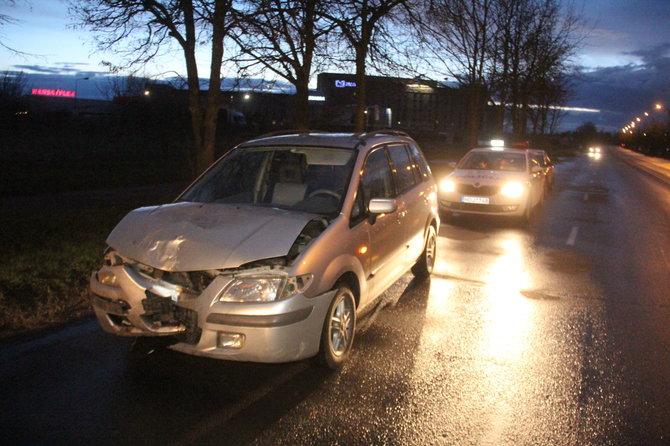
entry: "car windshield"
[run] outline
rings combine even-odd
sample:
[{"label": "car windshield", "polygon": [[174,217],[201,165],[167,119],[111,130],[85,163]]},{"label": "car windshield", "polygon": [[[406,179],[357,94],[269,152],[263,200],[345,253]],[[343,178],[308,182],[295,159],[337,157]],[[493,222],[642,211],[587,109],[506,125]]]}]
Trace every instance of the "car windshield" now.
[{"label": "car windshield", "polygon": [[469,152],[461,161],[458,166],[459,169],[480,170],[511,171],[521,172],[526,170],[526,159],[525,155],[520,153],[500,152],[477,152]]},{"label": "car windshield", "polygon": [[253,147],[235,149],[219,161],[199,180],[180,197],[180,201],[266,206],[327,215],[339,213],[342,200],[352,168],[354,157],[354,150],[313,147]]}]

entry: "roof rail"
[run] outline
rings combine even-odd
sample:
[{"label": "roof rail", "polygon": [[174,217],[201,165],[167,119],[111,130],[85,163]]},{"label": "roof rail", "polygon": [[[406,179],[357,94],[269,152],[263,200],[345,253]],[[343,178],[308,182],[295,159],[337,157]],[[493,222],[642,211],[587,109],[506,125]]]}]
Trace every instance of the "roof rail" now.
[{"label": "roof rail", "polygon": [[380,129],[378,130],[372,130],[374,131],[358,134],[359,138],[364,139],[380,135],[389,135],[402,136],[409,137],[409,134],[405,131],[393,129]]},{"label": "roof rail", "polygon": [[254,138],[255,139],[265,138],[270,137],[277,136],[298,134],[299,135],[303,135],[315,133],[329,133],[326,131],[321,130],[299,129],[287,129],[283,130],[279,130],[263,134]]}]

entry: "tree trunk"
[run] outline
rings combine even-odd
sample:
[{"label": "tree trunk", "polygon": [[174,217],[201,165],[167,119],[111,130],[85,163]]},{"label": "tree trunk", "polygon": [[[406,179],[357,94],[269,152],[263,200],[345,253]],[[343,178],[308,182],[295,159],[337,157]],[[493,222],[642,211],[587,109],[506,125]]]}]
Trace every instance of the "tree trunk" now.
[{"label": "tree trunk", "polygon": [[216,0],[213,18],[211,62],[210,69],[210,81],[207,96],[207,102],[202,123],[202,137],[201,144],[197,146],[196,169],[196,174],[200,174],[214,162],[215,156],[216,135],[220,105],[221,67],[224,51],[223,40],[225,31],[224,27],[225,12],[225,0]]},{"label": "tree trunk", "polygon": [[468,146],[471,148],[478,146],[478,138],[480,115],[481,86],[474,84],[471,87],[468,103],[469,112],[468,129]]},{"label": "tree trunk", "polygon": [[192,174],[198,173],[198,159],[199,149],[202,145],[203,139],[201,131],[201,126],[203,118],[203,108],[200,99],[200,90],[198,70],[196,61],[195,50],[195,30],[192,18],[192,10],[190,10],[190,16],[188,8],[185,12],[186,31],[187,35],[185,41],[182,45],[184,53],[187,73],[188,97],[188,107],[191,119],[191,125],[194,138],[195,152],[190,158]]},{"label": "tree trunk", "polygon": [[309,129],[309,95],[308,76],[302,72],[298,72],[297,79],[295,86],[296,90],[295,101],[295,126],[297,130],[305,130]]},{"label": "tree trunk", "polygon": [[356,50],[356,93],[357,105],[354,124],[354,131],[357,133],[365,132],[366,128],[366,84],[365,71],[366,67],[365,63],[367,56],[366,45],[361,44]]}]

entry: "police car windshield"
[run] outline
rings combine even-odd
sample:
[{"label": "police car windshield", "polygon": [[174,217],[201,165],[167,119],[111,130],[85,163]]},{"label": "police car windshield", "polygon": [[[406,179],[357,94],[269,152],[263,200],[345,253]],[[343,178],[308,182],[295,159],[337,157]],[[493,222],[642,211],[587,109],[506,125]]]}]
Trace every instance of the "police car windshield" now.
[{"label": "police car windshield", "polygon": [[526,170],[526,159],[525,155],[520,153],[500,152],[470,152],[462,159],[457,168],[461,169],[476,170],[509,171],[521,172]]}]

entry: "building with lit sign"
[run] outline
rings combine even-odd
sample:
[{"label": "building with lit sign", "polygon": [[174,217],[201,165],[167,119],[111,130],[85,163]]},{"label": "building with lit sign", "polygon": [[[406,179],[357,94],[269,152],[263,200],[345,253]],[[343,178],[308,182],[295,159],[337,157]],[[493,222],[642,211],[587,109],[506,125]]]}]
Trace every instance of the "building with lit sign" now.
[{"label": "building with lit sign", "polygon": [[[415,79],[374,76],[366,76],[367,129],[398,128],[414,133],[437,134],[443,135],[449,141],[462,141],[465,136],[467,125],[467,101],[462,90],[444,85],[432,80],[420,78]],[[319,127],[346,130],[352,130],[356,108],[355,86],[355,74],[322,73],[317,76],[317,91],[324,99],[323,111],[320,115]]]}]

